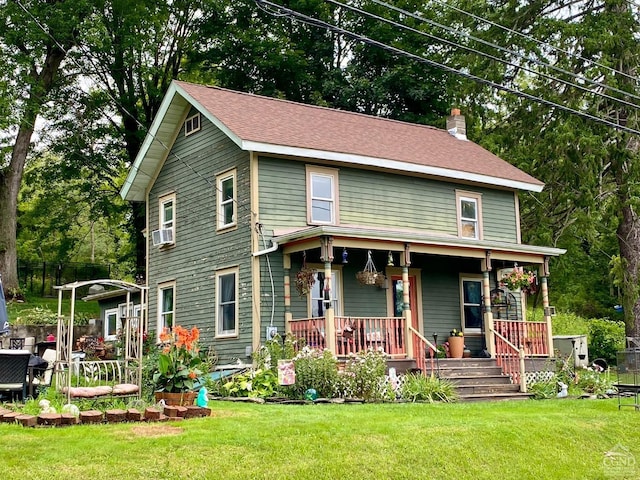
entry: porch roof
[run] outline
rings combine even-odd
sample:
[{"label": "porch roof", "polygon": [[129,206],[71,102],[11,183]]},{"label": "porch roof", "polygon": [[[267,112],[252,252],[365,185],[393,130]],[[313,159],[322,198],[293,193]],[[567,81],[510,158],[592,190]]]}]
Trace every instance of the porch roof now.
[{"label": "porch roof", "polygon": [[509,260],[518,257],[524,257],[517,260],[524,260],[529,259],[535,263],[543,261],[541,257],[552,256],[558,256],[566,253],[565,249],[495,241],[472,240],[411,230],[388,229],[357,226],[334,226],[326,225],[284,230],[275,230],[273,240],[290,253],[309,248],[308,241],[316,239],[322,236],[333,236],[333,246],[353,246],[354,240],[362,244],[363,248],[375,249],[377,243],[380,249],[390,249],[389,243],[399,245],[410,244],[413,251],[419,253],[436,253],[479,258],[485,258],[487,250],[491,252],[492,258]]}]

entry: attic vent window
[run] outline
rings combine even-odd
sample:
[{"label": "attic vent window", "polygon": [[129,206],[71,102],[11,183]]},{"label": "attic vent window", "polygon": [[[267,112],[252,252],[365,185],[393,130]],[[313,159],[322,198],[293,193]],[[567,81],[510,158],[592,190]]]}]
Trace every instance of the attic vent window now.
[{"label": "attic vent window", "polygon": [[187,118],[185,122],[185,136],[188,136],[200,130],[200,124],[201,126],[200,117],[200,113],[196,113],[196,114],[192,116]]}]

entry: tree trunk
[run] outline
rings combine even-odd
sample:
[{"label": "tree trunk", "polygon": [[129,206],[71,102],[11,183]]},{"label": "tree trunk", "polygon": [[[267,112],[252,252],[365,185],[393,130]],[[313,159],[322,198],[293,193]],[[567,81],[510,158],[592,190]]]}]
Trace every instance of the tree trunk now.
[{"label": "tree trunk", "polygon": [[617,234],[621,258],[623,263],[624,275],[623,302],[626,336],[640,336],[640,298],[638,294],[638,269],[640,262],[640,222],[638,216],[628,204],[623,206],[621,212],[622,216],[617,230]]},{"label": "tree trunk", "polygon": [[3,278],[3,285],[6,290],[19,288],[17,265],[17,247],[16,243],[17,223],[17,201],[27,156],[30,149],[30,144],[36,121],[43,105],[48,101],[48,95],[53,88],[55,78],[66,52],[56,45],[50,44],[40,72],[34,64],[30,71],[32,84],[26,101],[27,105],[24,116],[21,120],[15,142],[12,149],[11,160],[9,165],[5,170],[0,172],[1,187],[0,194],[0,273]]},{"label": "tree trunk", "polygon": [[19,287],[17,268],[16,232],[17,228],[17,200],[25,164],[30,145],[31,137],[33,133],[33,121],[29,121],[28,127],[20,126],[12,152],[10,164],[4,171],[0,172],[0,220],[0,273],[2,277],[5,293]]}]

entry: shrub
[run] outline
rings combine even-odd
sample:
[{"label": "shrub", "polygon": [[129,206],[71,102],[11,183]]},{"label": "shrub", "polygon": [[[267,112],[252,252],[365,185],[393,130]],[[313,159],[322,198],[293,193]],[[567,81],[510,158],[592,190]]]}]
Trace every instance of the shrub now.
[{"label": "shrub", "polygon": [[23,325],[27,326],[38,325],[57,325],[58,318],[56,313],[49,309],[44,307],[33,307],[35,308],[25,309],[21,311],[19,316],[15,319],[15,325]]},{"label": "shrub", "polygon": [[613,382],[611,379],[609,372],[600,372],[589,369],[585,369],[577,371],[577,386],[583,391],[590,394],[599,396],[601,397],[611,392],[613,388]]},{"label": "shrub", "polygon": [[612,321],[608,319],[591,319],[589,322],[589,355],[591,359],[602,358],[610,364],[616,364],[616,355],[618,351],[624,349],[625,343],[625,329],[624,322],[618,321]]},{"label": "shrub", "polygon": [[386,354],[381,349],[375,350],[370,348],[366,350],[350,356],[345,365],[344,371],[340,377],[340,382],[338,387],[341,396],[359,398],[365,401],[372,401],[389,400],[394,397],[393,391],[390,387],[385,377],[386,367]]},{"label": "shrub", "polygon": [[337,358],[328,350],[313,349],[305,345],[293,359],[295,367],[296,381],[294,385],[287,387],[283,389],[288,395],[294,398],[304,398],[304,394],[306,390],[312,388],[316,390],[319,397],[325,397],[329,398],[335,395],[338,378]]},{"label": "shrub", "polygon": [[430,403],[439,402],[451,403],[457,401],[457,395],[455,387],[451,381],[435,377],[434,375],[426,376],[419,373],[408,373],[402,378],[400,390],[400,397],[405,400],[412,402],[426,402]]},{"label": "shrub", "polygon": [[270,369],[251,369],[250,371],[236,375],[223,384],[223,389],[228,396],[237,397],[264,398],[273,396],[277,390],[278,386],[278,382],[277,375],[273,373]]},{"label": "shrub", "polygon": [[558,381],[555,376],[545,380],[538,381],[528,386],[527,389],[529,393],[533,394],[535,399],[545,399],[554,398],[557,396],[558,388]]}]

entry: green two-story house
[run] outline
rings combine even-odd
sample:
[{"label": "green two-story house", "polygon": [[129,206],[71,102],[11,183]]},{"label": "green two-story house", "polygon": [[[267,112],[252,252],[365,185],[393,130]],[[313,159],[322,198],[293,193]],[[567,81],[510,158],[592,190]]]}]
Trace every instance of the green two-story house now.
[{"label": "green two-story house", "polygon": [[[182,82],[173,81],[122,189],[124,199],[147,203],[147,271],[149,331],[158,332],[175,324],[200,327],[202,340],[215,348],[221,364],[251,363],[250,353],[274,333],[291,332],[313,345],[329,348],[340,357],[367,347],[381,347],[393,358],[415,360],[418,368],[454,328],[463,332],[468,354],[503,357],[523,351],[526,355],[545,356],[552,354],[547,282],[549,258],[564,253],[559,249],[521,244],[518,191],[540,192],[544,184],[465,138],[464,117],[455,109],[447,120],[446,130]],[[500,287],[503,274],[522,267],[535,273],[546,316],[524,322],[525,294]]]}]

